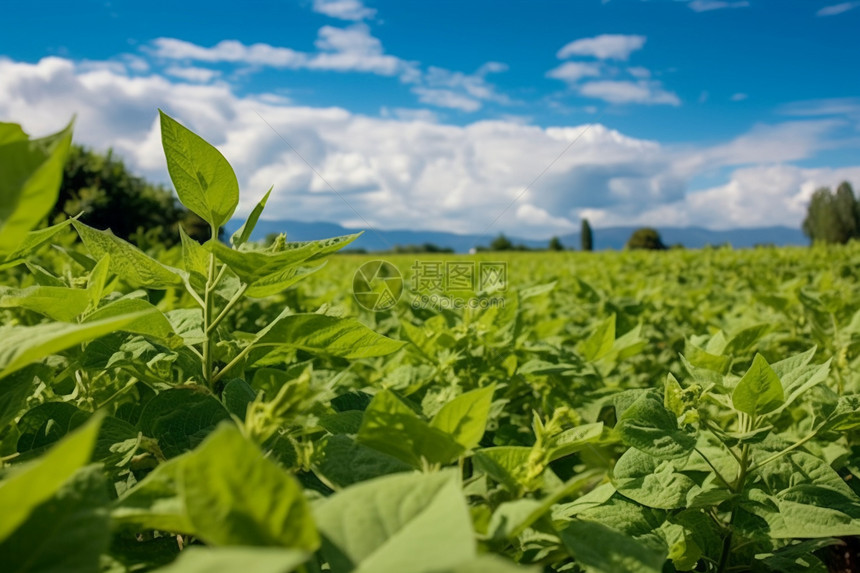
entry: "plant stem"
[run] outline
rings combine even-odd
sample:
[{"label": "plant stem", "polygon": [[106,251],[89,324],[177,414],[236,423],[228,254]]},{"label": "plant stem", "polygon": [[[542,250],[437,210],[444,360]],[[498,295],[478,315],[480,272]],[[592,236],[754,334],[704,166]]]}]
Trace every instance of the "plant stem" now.
[{"label": "plant stem", "polygon": [[752,466],[749,471],[751,472],[760,468],[765,465],[774,461],[796,449],[812,439],[817,435],[818,430],[816,430],[811,433],[792,445],[774,454],[762,461]]},{"label": "plant stem", "polygon": [[[718,566],[717,573],[725,573],[731,551],[734,530],[733,529],[734,522],[737,514],[736,507],[733,507],[731,513],[728,526],[728,533],[724,539]],[[743,444],[742,447],[737,478],[731,489],[733,493],[739,494],[743,491],[746,478],[748,474],[749,448],[749,444]],[[739,412],[739,424],[741,433],[746,433],[752,431],[755,427],[755,418]],[[737,505],[737,500],[733,503]]]},{"label": "plant stem", "polygon": [[213,294],[214,287],[216,283],[215,268],[216,264],[214,254],[210,253],[209,262],[209,271],[204,293],[204,302],[203,313],[204,331],[206,334],[206,339],[203,344],[203,352],[202,350],[204,382],[211,388],[214,384],[213,375],[213,358],[212,354],[213,338],[209,325],[213,318],[214,305]]},{"label": "plant stem", "polygon": [[699,448],[695,448],[696,453],[709,465],[714,472],[718,479],[720,479],[727,487],[731,488],[732,484],[722,476],[715,466],[704,454]]},{"label": "plant stem", "polygon": [[218,382],[222,377],[245,357],[252,350],[261,345],[254,344],[253,342],[246,346],[243,350],[215,375],[212,381],[213,384]]},{"label": "plant stem", "polygon": [[243,294],[247,291],[249,285],[243,284],[241,287],[218,315],[209,325],[206,332],[207,336],[211,334],[222,320],[224,319],[241,298]]}]

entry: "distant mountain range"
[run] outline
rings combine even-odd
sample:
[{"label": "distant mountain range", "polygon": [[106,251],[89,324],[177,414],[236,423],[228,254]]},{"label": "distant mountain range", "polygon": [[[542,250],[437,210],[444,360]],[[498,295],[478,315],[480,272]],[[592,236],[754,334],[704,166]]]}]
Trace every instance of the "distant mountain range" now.
[{"label": "distant mountain range", "polygon": [[[736,249],[770,244],[778,246],[795,245],[806,245],[810,242],[799,229],[779,226],[755,228],[742,228],[717,231],[699,227],[668,227],[658,228],[664,243],[669,246],[679,244],[689,248],[699,248],[711,245],[731,244]],[[372,252],[390,250],[396,246],[419,245],[430,243],[462,254],[477,246],[487,246],[498,235],[459,234],[439,231],[411,230],[378,230],[364,229],[366,233],[348,247]],[[253,240],[261,239],[272,233],[286,233],[289,241],[317,240],[357,232],[363,229],[346,228],[338,224],[322,222],[306,222],[286,220],[259,220],[252,236]],[[622,249],[636,227],[608,227],[593,229],[595,250]],[[514,236],[507,236],[515,244],[522,244],[531,248],[546,248],[550,237],[543,240],[521,239]],[[566,248],[580,249],[580,233],[574,233],[558,237]],[[243,223],[235,220],[225,225],[229,236]]]}]

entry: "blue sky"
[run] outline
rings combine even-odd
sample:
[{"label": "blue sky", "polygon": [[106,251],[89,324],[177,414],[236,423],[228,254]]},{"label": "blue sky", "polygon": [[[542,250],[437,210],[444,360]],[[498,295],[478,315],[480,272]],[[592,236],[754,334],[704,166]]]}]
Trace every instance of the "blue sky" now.
[{"label": "blue sky", "polygon": [[156,108],[161,107],[215,143],[233,163],[245,191],[242,211],[273,183],[277,189],[268,217],[334,221],[349,224],[481,232],[488,226],[531,237],[576,229],[583,215],[596,224],[702,225],[714,228],[799,224],[813,188],[847,179],[860,186],[860,52],[856,44],[860,2],[805,0],[637,0],[497,1],[283,0],[244,2],[36,2],[7,8],[7,27],[0,39],[0,120],[19,122],[35,134],[53,130],[77,113],[77,140],[99,148],[115,147],[135,169],[154,179],[167,180],[158,143]]}]

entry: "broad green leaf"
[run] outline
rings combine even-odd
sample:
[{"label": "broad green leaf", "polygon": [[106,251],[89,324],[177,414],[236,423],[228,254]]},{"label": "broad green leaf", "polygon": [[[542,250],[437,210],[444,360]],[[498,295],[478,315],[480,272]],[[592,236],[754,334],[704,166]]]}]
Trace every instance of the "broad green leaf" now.
[{"label": "broad green leaf", "polygon": [[78,221],[72,222],[87,249],[96,259],[100,259],[106,255],[110,255],[110,270],[131,286],[154,289],[164,289],[182,284],[182,277],[173,269],[159,262],[124,240],[115,236],[110,230],[100,231]]},{"label": "broad green leaf", "polygon": [[413,471],[413,467],[397,458],[356,442],[353,438],[343,435],[334,435],[324,438],[314,454],[314,463],[315,471],[322,475],[330,483],[339,487],[345,487],[385,475]]},{"label": "broad green leaf", "polygon": [[289,287],[321,269],[325,266],[325,261],[323,264],[313,267],[287,267],[282,270],[260,278],[254,281],[246,291],[246,296],[254,298],[265,298],[279,293]]},{"label": "broad green leaf", "polygon": [[831,359],[820,365],[808,365],[816,351],[815,346],[808,351],[770,365],[781,382],[786,401],[778,409],[785,409],[809,389],[825,381],[829,375],[830,371]]},{"label": "broad green leaf", "polygon": [[723,352],[726,356],[737,356],[749,350],[771,327],[770,324],[758,324],[741,330],[734,335],[728,342]]},{"label": "broad green leaf", "polygon": [[596,422],[598,423],[586,424],[568,429],[548,439],[543,446],[548,461],[554,461],[578,451],[588,444],[599,440],[603,432],[603,422]]},{"label": "broad green leaf", "polygon": [[643,505],[659,509],[673,509],[685,507],[688,492],[696,485],[694,481],[679,471],[676,463],[670,460],[660,460],[632,447],[624,453],[613,468],[612,482],[619,493]]},{"label": "broad green leaf", "polygon": [[26,261],[25,265],[32,275],[35,283],[42,286],[59,287],[66,287],[67,285],[63,280],[52,272],[46,269],[40,265],[32,261]]},{"label": "broad green leaf", "polygon": [[731,365],[732,360],[730,356],[718,355],[713,354],[706,351],[693,344],[688,340],[685,345],[684,354],[687,361],[694,367],[718,373],[722,375],[727,373]]},{"label": "broad green leaf", "polygon": [[248,383],[241,379],[233,379],[226,384],[222,393],[222,401],[228,412],[243,421],[245,420],[248,406],[256,398],[257,393]]},{"label": "broad green leaf", "polygon": [[187,456],[180,456],[161,463],[141,481],[122,495],[114,502],[111,514],[114,523],[125,525],[133,525],[143,529],[151,529],[184,534],[194,534],[195,530],[188,515],[181,489],[183,465]]},{"label": "broad green leaf", "polygon": [[46,402],[35,407],[26,412],[18,421],[18,429],[20,433],[17,444],[17,451],[22,454],[33,451],[40,451],[59,441],[63,437],[82,425],[88,420],[90,414],[81,410],[72,404],[65,402]]},{"label": "broad green leaf", "polygon": [[478,450],[472,458],[475,470],[485,473],[506,487],[513,492],[517,492],[527,484],[523,484],[524,468],[528,467],[529,459],[532,453],[532,448],[519,446],[498,446]]},{"label": "broad green leaf", "polygon": [[599,523],[574,520],[558,532],[564,545],[568,549],[578,565],[590,573],[662,573],[667,554],[658,552],[633,539],[628,535]]},{"label": "broad green leaf", "polygon": [[198,537],[210,545],[274,546],[313,551],[319,546],[319,538],[301,487],[296,479],[267,458],[232,425],[223,424],[204,443],[187,457],[183,465],[183,489],[188,515]]},{"label": "broad green leaf", "polygon": [[261,279],[282,273],[288,269],[310,260],[315,260],[340,249],[349,244],[360,236],[360,233],[316,241],[286,243],[284,249],[277,252],[242,250],[233,249],[217,241],[209,241],[204,246],[217,257],[219,261],[225,264],[245,283],[252,284]]},{"label": "broad green leaf", "polygon": [[108,500],[106,483],[100,465],[93,465],[79,470],[49,498],[34,508],[27,518],[11,535],[0,542],[0,551],[4,573],[44,572],[69,573],[95,573],[100,571],[100,556],[107,550],[111,534],[109,517],[107,509]]},{"label": "broad green leaf", "polygon": [[335,356],[353,360],[391,354],[403,347],[404,342],[388,338],[378,334],[355,319],[333,317],[319,314],[297,314],[284,316],[271,325],[255,343],[258,347],[250,353],[250,364],[255,362],[276,348],[299,349],[318,355]]},{"label": "broad green leaf", "polygon": [[333,573],[378,573],[384,571],[418,573],[444,571],[476,558],[476,551],[471,519],[456,477],[452,471],[430,474],[401,474],[379,478],[350,487],[334,495],[315,507],[314,514],[323,538],[322,553],[331,566]]},{"label": "broad green leaf", "polygon": [[66,322],[71,321],[85,310],[90,303],[90,297],[87,290],[52,286],[34,286],[23,289],[11,289],[4,287],[0,287],[0,308],[14,308],[18,307],[37,312],[55,320]]},{"label": "broad green leaf", "polygon": [[204,281],[203,287],[209,271],[210,253],[201,245],[195,240],[188,236],[180,224],[179,229],[182,248],[184,268],[187,273],[196,279]]},{"label": "broad green leaf", "polygon": [[46,376],[44,368],[40,365],[30,365],[0,380],[0,433],[4,430],[7,425],[12,422],[26,405],[28,398],[34,394],[41,378],[49,380],[50,370]]},{"label": "broad green leaf", "polygon": [[738,383],[732,394],[732,403],[735,408],[754,417],[766,414],[778,408],[784,401],[784,394],[782,385],[777,375],[761,355],[756,354],[751,367]]},{"label": "broad green leaf", "polygon": [[476,447],[483,436],[491,406],[495,386],[489,386],[462,394],[442,407],[431,422],[431,426],[448,434],[467,451]]},{"label": "broad green leaf", "polygon": [[679,458],[688,455],[695,446],[696,440],[695,435],[679,428],[675,415],[664,407],[662,398],[657,392],[651,391],[639,396],[619,417],[616,429],[625,443],[653,456],[663,459]]},{"label": "broad green leaf", "polygon": [[135,313],[82,324],[48,323],[31,326],[16,326],[0,328],[0,335],[5,343],[0,347],[0,379],[27,365],[81,343],[124,328],[145,315],[140,313]]},{"label": "broad green leaf", "polygon": [[101,421],[101,416],[94,416],[86,425],[66,437],[46,454],[34,461],[14,468],[0,483],[0,509],[4,518],[0,521],[0,541],[4,540],[41,504],[47,500],[81,467],[90,459]]},{"label": "broad green leaf", "polygon": [[616,320],[615,315],[611,316],[598,324],[588,338],[582,343],[581,350],[583,355],[587,360],[592,362],[598,360],[608,354],[612,349],[615,339]]},{"label": "broad green leaf", "polygon": [[43,247],[59,233],[71,224],[72,219],[68,219],[58,224],[28,233],[20,244],[12,251],[6,254],[0,253],[0,270],[24,263],[27,258]]},{"label": "broad green leaf", "polygon": [[8,255],[18,250],[30,232],[47,214],[56,202],[62,178],[63,168],[70,148],[72,136],[71,122],[63,131],[45,138],[33,140],[22,139],[13,129],[6,128],[5,142],[0,145],[0,255]]},{"label": "broad green leaf", "polygon": [[319,418],[319,425],[332,434],[349,434],[353,435],[358,433],[363,417],[363,411],[353,410],[324,415]]},{"label": "broad green leaf", "polygon": [[365,411],[357,437],[358,442],[394,457],[417,468],[422,468],[425,460],[430,463],[445,464],[452,462],[465,452],[463,446],[456,442],[452,436],[430,425],[424,421],[390,391],[382,390],[373,400]]},{"label": "broad green leaf", "polygon": [[600,472],[593,471],[576,475],[543,499],[539,500],[523,498],[501,504],[493,514],[489,526],[488,531],[494,539],[514,539],[544,516],[550,513],[553,507],[557,505],[560,500],[570,497],[601,478]]},{"label": "broad green leaf", "polygon": [[860,427],[860,395],[854,394],[839,397],[836,406],[827,419],[825,425],[826,429],[834,431],[843,432],[855,429]]},{"label": "broad green leaf", "polygon": [[236,176],[231,166],[216,148],[160,110],[162,142],[170,176],[180,200],[186,207],[209,223],[215,231],[229,221],[239,201],[239,188]]},{"label": "broad green leaf", "polygon": [[140,416],[139,426],[145,436],[158,440],[159,446],[166,457],[174,457],[199,445],[215,428],[221,421],[230,419],[229,413],[217,399],[203,390],[197,390],[190,388],[176,388],[161,392],[154,398],[148,402]]},{"label": "broad green leaf", "polygon": [[0,122],[0,145],[3,145],[17,141],[27,140],[30,138],[23,130],[20,125],[12,123]]},{"label": "broad green leaf", "polygon": [[193,535],[212,545],[273,546],[312,551],[319,546],[319,537],[312,521],[309,507],[295,478],[268,459],[231,424],[223,424],[195,449],[160,465],[135,487],[126,492],[115,504],[112,516],[117,523],[134,524],[145,529],[156,529]]},{"label": "broad green leaf", "polygon": [[782,547],[773,552],[755,556],[771,570],[783,573],[828,573],[828,568],[813,552],[827,547],[840,545],[842,543],[839,539],[826,538],[799,542]]},{"label": "broad green leaf", "polygon": [[140,317],[122,327],[124,331],[168,340],[176,337],[171,324],[165,315],[156,307],[147,301],[139,298],[123,298],[107,304],[89,314],[83,322],[87,323],[109,319],[119,316],[136,314]]},{"label": "broad green leaf", "polygon": [[110,254],[105,254],[90,272],[88,279],[87,286],[91,307],[95,310],[104,295],[110,268]]},{"label": "broad green leaf", "polygon": [[434,569],[432,573],[538,573],[539,567],[532,567],[522,566],[494,554],[483,554],[475,558],[453,566],[442,569]]},{"label": "broad green leaf", "polygon": [[232,235],[230,240],[232,245],[237,248],[249,240],[258,221],[266,205],[273,188],[271,186],[251,212],[243,225]]},{"label": "broad green leaf", "polygon": [[235,573],[240,570],[256,573],[285,573],[293,570],[308,560],[309,554],[299,550],[268,547],[207,547],[191,546],[184,550],[174,562],[155,571],[159,573]]}]

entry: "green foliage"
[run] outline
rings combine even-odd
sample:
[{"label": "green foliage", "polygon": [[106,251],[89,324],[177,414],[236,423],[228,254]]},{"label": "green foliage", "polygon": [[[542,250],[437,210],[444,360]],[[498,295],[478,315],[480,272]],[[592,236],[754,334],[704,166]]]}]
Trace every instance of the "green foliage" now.
[{"label": "green foliage", "polygon": [[199,240],[207,239],[211,231],[204,221],[181,205],[170,190],[162,186],[153,184],[133,174],[121,159],[117,158],[110,149],[105,154],[77,145],[72,145],[65,164],[58,198],[49,215],[51,222],[80,215],[79,220],[96,229],[110,229],[118,237],[125,240],[168,245],[176,244],[178,240],[177,233],[183,226],[190,235]]},{"label": "green foliage", "polygon": [[658,231],[654,228],[645,228],[637,229],[632,233],[625,246],[626,249],[635,250],[664,250],[667,248],[663,243]]},{"label": "green foliage", "polygon": [[816,190],[812,195],[802,227],[805,234],[814,242],[835,243],[840,244],[845,243],[854,238],[860,237],[860,203],[855,196],[851,184],[846,181],[840,184],[834,194],[829,188],[823,187]]},{"label": "green foliage", "polygon": [[514,246],[512,242],[503,234],[501,234],[491,242],[489,246],[489,250],[494,251],[504,251],[513,250]]},{"label": "green foliage", "polygon": [[[298,571],[432,573],[731,571],[821,571],[840,537],[860,535],[860,505],[857,431],[860,427],[860,301],[857,245],[797,249],[673,251],[656,258],[646,253],[476,254],[467,260],[508,264],[508,289],[493,294],[502,304],[431,308],[410,304],[410,281],[398,306],[376,314],[361,308],[348,291],[360,259],[332,256],[357,236],[295,243],[280,237],[267,247],[247,240],[268,199],[268,192],[228,244],[177,230],[174,248],[140,245],[77,220],[16,234],[16,245],[0,254],[0,336],[0,551],[4,571]],[[218,151],[163,115],[167,158],[181,198],[217,228],[236,206],[235,176]],[[0,125],[0,146],[28,141],[19,127]],[[22,205],[47,187],[23,185],[18,196]],[[406,278],[416,256],[391,255]],[[458,255],[433,255],[434,262],[465,261]]]},{"label": "green foliage", "polygon": [[548,246],[548,250],[553,251],[561,251],[565,250],[564,246],[561,241],[556,235],[550,239]]},{"label": "green foliage", "polygon": [[12,254],[26,241],[27,235],[47,213],[56,200],[64,163],[68,154],[72,136],[71,124],[63,131],[41,139],[28,139],[19,126],[0,122],[0,255]]}]

